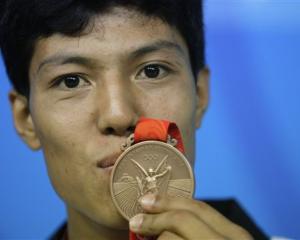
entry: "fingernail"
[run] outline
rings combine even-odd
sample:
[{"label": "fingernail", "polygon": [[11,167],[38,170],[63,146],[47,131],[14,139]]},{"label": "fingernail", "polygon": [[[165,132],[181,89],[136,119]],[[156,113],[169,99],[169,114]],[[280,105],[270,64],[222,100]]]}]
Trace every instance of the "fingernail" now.
[{"label": "fingernail", "polygon": [[153,206],[155,202],[155,200],[156,200],[154,195],[153,194],[149,194],[144,196],[143,196],[140,201],[142,205],[147,206]]},{"label": "fingernail", "polygon": [[141,226],[143,222],[143,215],[139,214],[140,215],[137,215],[130,219],[129,226],[130,224],[130,228],[134,230],[138,230]]}]

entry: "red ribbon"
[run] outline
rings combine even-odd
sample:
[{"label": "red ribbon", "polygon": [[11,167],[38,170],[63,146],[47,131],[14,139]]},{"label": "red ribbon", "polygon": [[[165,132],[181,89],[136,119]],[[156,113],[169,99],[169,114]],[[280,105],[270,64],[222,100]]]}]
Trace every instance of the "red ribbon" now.
[{"label": "red ribbon", "polygon": [[168,138],[168,134],[169,135],[177,140],[177,145],[175,146],[180,152],[184,153],[184,147],[180,132],[176,124],[172,122],[170,122],[166,120],[162,120],[147,118],[141,117],[143,118],[140,118],[135,129],[134,135],[134,139],[135,143],[136,143],[149,140],[155,140],[165,142],[167,142]]},{"label": "red ribbon", "polygon": [[[177,140],[176,148],[182,153],[184,154],[184,147],[180,132],[176,124],[172,122],[165,120],[147,118],[141,117],[137,123],[134,134],[134,142],[136,143],[144,141],[154,140],[158,141],[167,142],[168,138],[168,135]],[[153,240],[157,237],[143,237],[136,234],[130,231],[129,234],[129,240]]]}]

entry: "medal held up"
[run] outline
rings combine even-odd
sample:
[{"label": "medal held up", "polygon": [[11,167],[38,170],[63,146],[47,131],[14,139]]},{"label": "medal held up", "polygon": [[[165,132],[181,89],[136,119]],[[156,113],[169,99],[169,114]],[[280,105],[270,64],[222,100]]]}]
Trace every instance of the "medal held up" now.
[{"label": "medal held up", "polygon": [[111,176],[110,190],[113,201],[117,209],[124,218],[128,220],[137,214],[144,212],[139,203],[139,199],[143,196],[149,193],[163,195],[167,195],[170,197],[177,197],[192,198],[194,191],[194,178],[191,166],[184,155],[184,148],[181,136],[178,128],[175,123],[163,120],[145,118],[141,118],[138,122],[134,133],[128,138],[126,143],[122,147],[123,152],[119,157],[114,166]]}]

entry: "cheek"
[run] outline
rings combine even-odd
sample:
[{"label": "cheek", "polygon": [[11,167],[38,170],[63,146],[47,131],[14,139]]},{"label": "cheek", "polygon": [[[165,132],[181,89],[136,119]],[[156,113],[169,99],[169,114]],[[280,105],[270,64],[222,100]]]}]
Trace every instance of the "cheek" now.
[{"label": "cheek", "polygon": [[167,119],[177,124],[181,131],[186,131],[190,128],[195,116],[195,103],[196,99],[193,87],[188,87],[182,84],[178,86],[173,88],[162,90],[159,95],[152,97],[146,101],[150,102],[150,108],[151,106],[150,114],[154,117]]},{"label": "cheek", "polygon": [[[85,135],[89,135],[83,130],[85,125],[91,125],[91,114],[89,114],[87,109],[79,106],[69,109],[66,108],[62,105],[49,102],[38,99],[34,99],[34,105],[32,105],[32,117],[36,131],[41,143],[47,166],[48,172],[55,189],[60,194],[64,192],[60,189],[68,189],[67,185],[74,185],[78,184],[76,188],[80,187],[80,178],[85,175],[85,171],[91,168],[89,163],[86,159],[85,148],[86,139]],[[84,112],[80,109],[85,109]],[[42,102],[44,104],[37,104]]]},{"label": "cheek", "polygon": [[80,119],[82,115],[77,114],[64,111],[57,111],[54,109],[46,109],[49,111],[40,110],[34,117],[34,122],[38,136],[41,142],[43,150],[51,152],[51,151],[55,151],[51,154],[60,154],[65,151],[66,148],[73,148],[76,144],[76,140],[81,138],[75,137],[79,135],[80,125],[79,117]]},{"label": "cheek", "polygon": [[187,156],[191,159],[193,159],[193,155],[194,147],[193,149],[194,142],[195,120],[196,97],[194,85],[188,83],[183,81],[183,82],[168,88],[162,90],[154,96],[147,96],[149,97],[146,101],[148,102],[147,107],[147,116],[149,117],[165,119],[176,123],[180,130],[186,151]]},{"label": "cheek", "polygon": [[185,85],[172,90],[172,95],[170,95],[170,92],[162,94],[160,98],[156,98],[156,102],[152,102],[152,108],[155,115],[152,117],[163,118],[175,122],[180,130],[183,141],[185,148],[185,154],[192,164],[194,160],[194,149],[195,117],[196,101],[196,97],[195,90],[192,84],[189,88]]},{"label": "cheek", "polygon": [[41,94],[39,95],[33,95],[32,102],[32,112],[33,120],[38,136],[40,139],[43,149],[46,151],[56,150],[54,154],[63,152],[67,149],[76,149],[77,144],[84,141],[85,127],[87,125],[91,126],[91,122],[93,118],[92,111],[88,108],[90,99],[87,99],[82,101],[64,100],[58,100],[48,94]]}]

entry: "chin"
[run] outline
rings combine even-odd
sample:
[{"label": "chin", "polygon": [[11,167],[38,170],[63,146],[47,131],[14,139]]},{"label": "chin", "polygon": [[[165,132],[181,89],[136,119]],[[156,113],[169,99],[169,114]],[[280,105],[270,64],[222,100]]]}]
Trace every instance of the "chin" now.
[{"label": "chin", "polygon": [[94,220],[97,224],[110,228],[120,230],[128,230],[129,228],[129,224],[127,220],[120,214],[119,213],[113,204],[111,199],[111,202],[107,202],[104,206],[99,204],[96,208],[98,208],[94,211],[90,211],[91,214],[89,214],[90,218]]},{"label": "chin", "polygon": [[97,224],[104,226],[108,228],[119,230],[127,230],[129,229],[129,225],[128,221],[118,214],[113,213],[103,219],[103,216],[99,217],[98,218],[96,221]]}]

